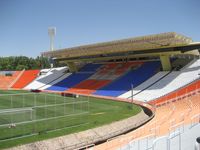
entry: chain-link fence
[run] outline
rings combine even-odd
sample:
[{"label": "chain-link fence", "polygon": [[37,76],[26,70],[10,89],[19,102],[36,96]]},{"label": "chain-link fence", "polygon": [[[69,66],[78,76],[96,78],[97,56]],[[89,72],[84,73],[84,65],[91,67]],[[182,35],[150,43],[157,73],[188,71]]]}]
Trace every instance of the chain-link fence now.
[{"label": "chain-link fence", "polygon": [[42,93],[26,93],[22,94],[16,94],[0,95],[0,142],[11,139],[16,138],[33,135],[36,134],[40,134],[51,131],[66,128],[70,128],[82,125],[88,123],[89,105],[89,97],[70,97],[62,96],[58,94]]}]

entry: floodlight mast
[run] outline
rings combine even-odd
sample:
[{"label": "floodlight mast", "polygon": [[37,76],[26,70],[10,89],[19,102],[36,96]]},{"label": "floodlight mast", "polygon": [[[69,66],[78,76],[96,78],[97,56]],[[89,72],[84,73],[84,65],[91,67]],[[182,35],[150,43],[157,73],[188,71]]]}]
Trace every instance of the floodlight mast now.
[{"label": "floodlight mast", "polygon": [[54,39],[56,32],[56,28],[54,27],[49,27],[48,30],[48,34],[50,38],[50,51],[53,51],[54,49]]},{"label": "floodlight mast", "polygon": [[[49,27],[48,30],[48,34],[50,38],[50,51],[53,51],[54,49],[54,39],[56,32],[56,28],[54,27]],[[54,65],[53,63],[53,59],[51,58],[50,58],[50,64],[52,69]]]}]

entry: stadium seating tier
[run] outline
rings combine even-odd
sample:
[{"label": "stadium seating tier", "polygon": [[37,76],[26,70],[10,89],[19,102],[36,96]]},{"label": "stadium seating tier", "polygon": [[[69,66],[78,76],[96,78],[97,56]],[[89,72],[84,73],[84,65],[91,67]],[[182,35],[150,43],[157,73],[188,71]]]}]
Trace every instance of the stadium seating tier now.
[{"label": "stadium seating tier", "polygon": [[[59,68],[43,69],[40,71],[40,75],[32,82],[25,87],[24,89],[45,89],[51,86],[51,85],[56,83],[60,81],[67,77],[70,73],[67,72],[68,68],[66,67],[59,67]],[[64,75],[64,78],[63,77]]]},{"label": "stadium seating tier", "polygon": [[142,101],[150,101],[166,95],[187,85],[193,82],[194,81],[199,79],[200,61],[200,59],[197,59],[188,64],[188,65],[179,71],[173,71],[171,72],[166,76],[154,84],[150,86],[143,91],[136,95],[134,95],[134,99]]},{"label": "stadium seating tier", "polygon": [[70,93],[85,94],[90,94],[94,92],[98,89],[106,85],[112,81],[110,80],[93,80],[90,79],[86,80],[69,89],[69,90],[66,91]]},{"label": "stadium seating tier", "polygon": [[7,72],[4,72],[0,74],[0,89],[5,89],[9,88],[9,87],[14,81],[18,76],[19,75],[21,71],[16,71],[10,72],[9,70],[9,74],[11,75],[7,76],[6,73]]},{"label": "stadium seating tier", "polygon": [[28,70],[24,71],[17,81],[12,85],[12,88],[21,89],[23,88],[31,82],[36,78],[37,78],[39,71],[40,70]]},{"label": "stadium seating tier", "polygon": [[149,78],[154,75],[160,66],[160,62],[158,61],[153,61],[151,62],[146,62],[139,67],[132,70],[127,73],[119,78],[108,85],[100,89],[93,93],[93,94],[98,95],[107,96],[111,96],[116,97],[128,91],[133,87],[133,88],[137,86]]},{"label": "stadium seating tier", "polygon": [[57,83],[46,89],[46,90],[59,91],[63,91],[67,90],[72,87],[76,85],[90,77],[93,73],[74,73],[70,75],[63,80]]}]

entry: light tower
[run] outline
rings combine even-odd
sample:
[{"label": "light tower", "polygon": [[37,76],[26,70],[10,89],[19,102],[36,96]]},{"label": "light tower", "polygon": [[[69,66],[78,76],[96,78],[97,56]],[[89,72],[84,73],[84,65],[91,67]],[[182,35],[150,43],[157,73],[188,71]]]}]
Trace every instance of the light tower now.
[{"label": "light tower", "polygon": [[[54,39],[56,32],[56,28],[54,27],[49,27],[48,30],[48,34],[50,38],[50,51],[53,51],[54,49]],[[52,69],[54,65],[54,63],[53,59],[51,56],[49,59],[51,67]]]},{"label": "light tower", "polygon": [[49,27],[48,30],[48,34],[50,38],[50,51],[53,51],[54,47],[54,39],[56,32],[56,28],[54,27]]}]

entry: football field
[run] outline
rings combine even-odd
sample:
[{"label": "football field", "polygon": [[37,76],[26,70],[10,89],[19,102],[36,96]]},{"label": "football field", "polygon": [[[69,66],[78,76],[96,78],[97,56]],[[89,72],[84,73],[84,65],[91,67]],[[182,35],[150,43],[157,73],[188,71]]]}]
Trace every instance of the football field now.
[{"label": "football field", "polygon": [[0,90],[0,148],[7,147],[20,143],[20,144],[58,136],[73,133],[95,127],[125,118],[132,116],[140,112],[141,108],[137,106],[126,103],[106,100],[95,98],[79,96],[78,98],[61,96],[60,94],[44,93],[34,93],[26,91],[4,91]]}]

